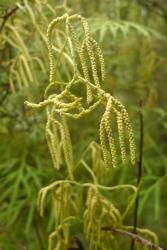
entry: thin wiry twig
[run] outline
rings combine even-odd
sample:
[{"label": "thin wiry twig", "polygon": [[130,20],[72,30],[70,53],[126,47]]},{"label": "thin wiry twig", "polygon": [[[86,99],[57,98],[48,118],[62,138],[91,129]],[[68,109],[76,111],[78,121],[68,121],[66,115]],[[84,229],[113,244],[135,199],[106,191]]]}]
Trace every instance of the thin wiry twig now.
[{"label": "thin wiry twig", "polygon": [[18,8],[18,6],[15,7],[10,10],[2,17],[3,19],[3,20],[0,26],[0,32],[2,32],[3,28],[9,17],[13,15],[16,11]]},{"label": "thin wiry twig", "polygon": [[45,249],[42,237],[39,226],[37,220],[37,218],[35,218],[34,221],[34,226],[35,230],[39,245],[40,249],[43,250]]},{"label": "thin wiry twig", "polygon": [[7,97],[9,93],[9,85],[4,85],[4,91],[3,89],[2,94],[0,100],[0,106],[3,104]]},{"label": "thin wiry twig", "polygon": [[[142,172],[143,172],[142,168],[143,152],[143,147],[144,131],[143,115],[142,112],[142,102],[141,100],[139,104],[140,106],[139,116],[140,122],[140,133],[139,150],[139,154],[138,169],[138,173],[137,186],[138,186],[141,180],[142,176]],[[134,221],[134,226],[133,233],[136,234],[137,234],[136,227],[137,229],[138,220],[138,216],[139,200],[139,192],[136,198],[135,204]],[[131,250],[134,250],[135,242],[134,238],[133,240],[132,238],[131,246]]]},{"label": "thin wiry twig", "polygon": [[115,233],[117,233],[130,238],[133,239],[133,240],[138,242],[142,245],[148,248],[148,249],[157,250],[165,250],[163,249],[158,246],[157,246],[151,242],[138,235],[134,233],[130,232],[120,229],[109,227],[103,227],[102,230],[105,231],[109,231]]}]

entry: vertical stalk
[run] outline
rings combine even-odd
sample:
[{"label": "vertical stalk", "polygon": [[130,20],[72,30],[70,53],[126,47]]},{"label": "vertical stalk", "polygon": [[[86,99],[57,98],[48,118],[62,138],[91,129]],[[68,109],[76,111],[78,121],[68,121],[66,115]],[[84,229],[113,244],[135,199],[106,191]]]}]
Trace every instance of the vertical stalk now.
[{"label": "vertical stalk", "polygon": [[38,240],[40,250],[45,250],[44,243],[43,242],[43,238],[41,234],[40,227],[39,229],[38,221],[35,215],[34,222],[34,227],[37,239],[37,242]]},{"label": "vertical stalk", "polygon": [[[143,171],[142,163],[143,157],[143,148],[144,130],[143,114],[142,111],[142,101],[140,101],[139,104],[139,113],[140,131],[139,149],[138,172],[137,185],[138,187],[141,180]],[[134,226],[133,233],[136,234],[137,234],[137,229],[138,221],[138,217],[139,199],[139,194],[140,196],[139,192],[136,198],[135,204],[134,219]],[[135,244],[135,239],[132,239],[131,246],[130,250],[134,250]]]}]

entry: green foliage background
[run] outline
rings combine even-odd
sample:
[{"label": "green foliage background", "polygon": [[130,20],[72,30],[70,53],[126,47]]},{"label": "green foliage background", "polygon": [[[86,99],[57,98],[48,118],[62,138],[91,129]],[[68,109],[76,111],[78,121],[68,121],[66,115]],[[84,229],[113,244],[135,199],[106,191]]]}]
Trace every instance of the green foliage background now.
[{"label": "green foliage background", "polygon": [[[16,6],[19,7],[6,22],[0,34],[0,164],[0,248],[6,250],[25,249],[34,250],[47,248],[47,237],[52,227],[52,219],[48,208],[46,218],[41,219],[37,210],[36,202],[38,191],[45,185],[54,181],[54,177],[61,180],[61,173],[56,172],[53,168],[45,137],[44,125],[46,121],[45,112],[36,113],[27,109],[24,105],[25,100],[38,101],[42,100],[43,91],[48,83],[48,61],[47,50],[43,36],[46,32],[48,23],[54,18],[66,12],[80,14],[87,18],[94,36],[101,46],[105,58],[107,70],[107,78],[103,87],[107,91],[118,98],[127,108],[134,127],[136,142],[138,143],[140,134],[138,110],[139,112],[139,102],[143,101],[144,129],[144,154],[143,165],[144,171],[143,175],[144,181],[140,195],[139,216],[139,227],[151,229],[158,235],[160,244],[165,250],[167,245],[167,197],[166,193],[167,161],[166,153],[167,127],[166,81],[167,77],[167,42],[167,4],[165,0],[150,0],[146,1],[138,0],[101,0],[64,1],[40,1],[43,9],[39,9],[38,1],[28,1],[34,16],[29,12],[24,1],[10,1],[0,0],[0,20],[2,25],[4,14]],[[93,115],[78,124],[72,123],[72,129],[76,154],[81,154],[90,141],[96,135],[97,121]],[[27,86],[23,84],[19,88],[17,76],[13,80],[15,91],[11,89],[10,75],[12,62],[18,59],[20,55],[25,53],[24,45],[31,57],[38,57],[42,63],[42,67],[36,63],[30,63],[31,78],[25,70],[25,80],[21,75],[21,82],[27,82]],[[126,183],[135,184],[137,177],[137,166],[124,166],[119,165],[113,172],[107,183],[120,184]],[[125,200],[123,196],[111,198],[116,200],[118,208],[124,207]],[[67,69],[60,68],[61,79],[66,79]],[[23,42],[22,48],[17,39],[16,30],[21,37]],[[133,210],[128,219],[128,224],[133,224]],[[19,63],[16,62],[15,70],[20,72]],[[126,242],[128,250],[130,245]],[[49,9],[45,2],[49,3]]]}]

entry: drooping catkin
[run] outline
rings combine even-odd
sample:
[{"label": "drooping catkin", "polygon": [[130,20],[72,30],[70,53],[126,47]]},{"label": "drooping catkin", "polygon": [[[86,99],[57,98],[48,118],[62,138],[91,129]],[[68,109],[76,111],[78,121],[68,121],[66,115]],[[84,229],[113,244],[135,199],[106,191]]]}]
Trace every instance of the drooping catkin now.
[{"label": "drooping catkin", "polygon": [[42,188],[39,192],[38,197],[38,201],[37,202],[39,210],[40,216],[43,216],[44,214],[44,206],[45,200],[47,193],[48,190],[44,188]]},{"label": "drooping catkin", "polygon": [[126,149],[125,144],[125,133],[124,128],[123,119],[120,112],[118,110],[116,113],[117,119],[117,123],[119,138],[120,148],[121,152],[121,156],[123,164],[125,164],[127,159]]},{"label": "drooping catkin", "polygon": [[[86,49],[86,41],[84,40],[82,44],[81,48],[79,52],[79,55],[82,68],[84,76],[84,78],[88,81],[90,81],[89,72],[86,59],[85,57]],[[87,100],[88,104],[92,102],[93,101],[93,97],[91,88],[87,83]]]},{"label": "drooping catkin", "polygon": [[69,22],[68,25],[69,25],[69,29],[71,34],[71,38],[73,39],[75,48],[76,48],[76,51],[79,52],[81,45],[80,47],[80,42],[76,32],[72,24]]},{"label": "drooping catkin", "polygon": [[58,170],[60,169],[61,159],[61,142],[58,137],[58,127],[55,127],[55,124],[53,124],[54,128],[53,132],[50,127],[53,122],[49,119],[47,122],[46,127],[46,136],[49,149],[52,159],[54,167]]},{"label": "drooping catkin", "polygon": [[16,88],[16,86],[15,88],[13,76],[14,76],[15,74],[16,78],[18,85],[19,89],[23,88],[22,87],[22,82],[19,72],[14,69],[14,65],[12,63],[9,79],[11,84],[11,88],[14,93]]},{"label": "drooping catkin", "polygon": [[110,157],[106,141],[106,136],[105,125],[105,121],[103,117],[100,123],[99,136],[100,134],[100,141],[103,154],[104,162],[106,167],[110,167],[111,165]]},{"label": "drooping catkin", "polygon": [[102,152],[101,148],[99,144],[93,141],[90,145],[92,160],[92,168],[94,173],[96,173],[96,177],[98,181],[98,183],[103,183],[104,178],[107,171],[105,171],[105,164],[102,158]]},{"label": "drooping catkin", "polygon": [[73,200],[72,201],[73,191],[72,186],[68,183],[64,183],[62,182],[54,188],[52,192],[53,194],[54,204],[55,210],[56,222],[58,225],[63,223],[63,222],[70,214],[72,215],[74,211]]},{"label": "drooping catkin", "polygon": [[115,167],[117,166],[117,154],[114,137],[113,135],[111,123],[112,114],[116,115],[118,130],[120,148],[122,161],[124,165],[126,163],[127,157],[125,143],[126,138],[124,129],[126,128],[128,136],[131,160],[132,164],[136,163],[135,162],[135,146],[133,132],[129,118],[128,114],[124,106],[116,99],[111,96],[106,97],[108,98],[107,104],[105,112],[101,121],[100,130],[99,132],[100,136],[101,145],[103,153],[104,161],[106,162],[107,149],[106,136],[107,136],[111,154],[112,162],[112,166]]},{"label": "drooping catkin", "polygon": [[[97,158],[95,147],[92,148],[92,157],[94,160],[93,170],[98,171],[103,169],[98,167],[98,165],[109,167],[116,167],[117,163],[117,153],[113,130],[113,118],[116,117],[118,129],[119,141],[122,160],[124,164],[126,160],[126,152],[125,129],[129,137],[129,144],[132,164],[135,160],[135,149],[133,133],[129,118],[126,110],[120,102],[102,89],[101,84],[105,77],[105,67],[103,55],[98,44],[91,36],[89,29],[88,24],[84,18],[78,15],[69,16],[65,15],[55,19],[49,24],[47,32],[47,40],[50,64],[50,80],[44,95],[44,100],[37,104],[26,102],[29,107],[37,109],[42,108],[47,108],[47,114],[46,135],[51,156],[55,167],[59,170],[62,163],[66,166],[68,176],[65,181],[58,181],[42,189],[39,194],[39,204],[41,216],[43,215],[45,199],[48,191],[52,192],[53,201],[55,208],[56,229],[50,236],[50,250],[54,249],[66,249],[68,240],[65,235],[69,234],[63,229],[66,219],[70,221],[73,216],[73,211],[76,216],[77,208],[72,185],[77,184],[83,186],[85,185],[74,181],[74,167],[73,150],[68,123],[69,119],[79,119],[91,113],[102,104],[106,108],[101,119],[99,131],[100,143]],[[89,165],[86,170],[90,169],[89,173],[91,173],[95,184],[86,183],[85,187],[89,187],[86,200],[86,207],[84,210],[84,231],[88,240],[89,250],[101,248],[102,249],[108,248],[103,237],[107,235],[101,229],[102,226],[115,226],[119,224],[121,220],[120,212],[104,197],[100,194],[95,176]],[[53,54],[52,33],[55,26],[59,23],[65,24],[65,42],[62,49],[58,50],[59,56],[56,63]],[[56,68],[59,61],[62,57],[64,61],[68,60],[73,68],[69,75],[70,80],[64,81],[60,81],[56,74]],[[83,29],[84,34],[81,42],[71,21],[78,21]],[[87,98],[83,95],[82,91],[75,93],[75,89],[82,86],[87,89]],[[84,98],[88,100],[86,107]],[[56,238],[57,244],[53,245]],[[84,163],[84,157],[80,162]]]},{"label": "drooping catkin", "polygon": [[24,87],[28,87],[29,86],[29,82],[28,81],[25,73],[24,70],[22,62],[19,60],[19,63],[18,70],[22,80],[21,82],[22,82]]},{"label": "drooping catkin", "polygon": [[91,64],[93,77],[95,85],[98,85],[96,86],[100,87],[100,83],[97,71],[96,59],[93,51],[93,47],[90,39],[88,38],[90,37],[86,38],[86,44],[87,50]]},{"label": "drooping catkin", "polygon": [[[68,25],[71,27],[69,27],[71,31],[71,35],[74,41],[74,45],[76,46],[76,49],[78,53],[78,55],[80,59],[81,66],[83,71],[84,77],[86,80],[90,81],[90,79],[88,67],[87,63],[88,59],[86,57],[86,52],[87,54],[86,47],[86,39],[83,39],[83,41],[81,44],[80,42],[75,31],[74,27],[70,24]],[[88,104],[92,102],[93,101],[93,97],[91,89],[89,85],[87,85],[87,102]],[[85,37],[87,35],[89,35],[88,28],[84,28],[85,33]]]},{"label": "drooping catkin", "polygon": [[73,178],[72,170],[73,168],[73,153],[71,140],[68,127],[67,124],[66,119],[63,115],[62,117],[61,134],[63,150],[66,164],[67,166],[69,175],[72,180]]},{"label": "drooping catkin", "polygon": [[50,234],[49,237],[48,246],[48,250],[63,250],[67,249],[69,240],[69,229],[68,225],[66,225],[65,223],[60,225],[55,229],[55,231]]},{"label": "drooping catkin", "polygon": [[101,50],[97,42],[91,37],[90,38],[90,42],[91,40],[93,47],[94,45],[95,55],[96,53],[99,58],[101,73],[101,80],[104,81],[105,79],[105,63],[103,55]]},{"label": "drooping catkin", "polygon": [[98,85],[96,86],[100,87],[100,83],[97,70],[96,60],[95,55],[93,49],[93,45],[91,39],[91,37],[88,24],[84,18],[81,18],[81,23],[82,23],[85,34],[85,40],[87,52],[89,56],[90,61],[92,69],[92,73],[95,85]]},{"label": "drooping catkin", "polygon": [[[77,67],[74,54],[78,52],[78,54],[83,72],[83,78],[79,74],[77,68],[71,81],[63,86],[66,88],[59,94],[50,95],[46,100],[38,104],[33,104],[27,103],[30,107],[37,108],[44,107],[49,105],[53,106],[54,112],[59,114],[62,117],[59,123],[59,128],[61,136],[61,140],[65,161],[70,177],[72,178],[73,159],[72,146],[67,123],[65,121],[65,117],[68,117],[78,119],[93,111],[99,104],[104,104],[105,97],[107,103],[105,112],[100,123],[100,139],[105,165],[115,167],[117,164],[117,154],[111,121],[113,116],[116,114],[122,161],[125,163],[126,157],[124,127],[126,128],[128,132],[131,160],[133,164],[135,160],[135,149],[133,133],[127,112],[123,105],[116,99],[109,94],[103,91],[100,86],[100,81],[105,79],[105,67],[102,53],[96,41],[91,36],[89,29],[88,24],[84,18],[78,15],[71,16],[65,15],[55,19],[49,24],[47,32],[47,38],[50,61],[50,87],[55,77],[54,59],[52,51],[52,32],[55,26],[59,23],[64,23],[66,27],[65,31],[67,36],[73,62]],[[97,90],[95,94],[97,101],[86,109],[82,105],[82,99],[73,94],[71,91],[72,86],[78,82],[78,78],[80,82],[82,82],[82,78],[87,89],[87,100],[88,104],[93,101],[93,90]],[[84,33],[84,38],[81,44],[71,21],[79,20],[82,26]],[[54,151],[55,144],[51,130],[48,130],[47,135],[50,141],[50,151],[53,159],[56,161],[56,148]],[[100,66],[101,68],[100,73],[98,72],[95,54],[98,54]],[[89,72],[86,55],[89,58],[91,66],[91,71]],[[90,83],[92,78],[94,79],[94,84]],[[72,112],[78,109],[78,113]],[[74,45],[76,46],[76,50],[74,49]],[[66,101],[67,96],[69,101]]]},{"label": "drooping catkin", "polygon": [[130,152],[131,160],[132,164],[135,164],[136,160],[136,149],[134,140],[134,136],[133,131],[129,117],[127,110],[125,108],[116,98],[112,97],[111,96],[113,103],[120,112],[122,115],[123,120],[125,124],[128,134],[129,142]]},{"label": "drooping catkin", "polygon": [[57,24],[65,21],[66,17],[65,15],[61,17],[58,17],[51,22],[48,27],[47,32],[47,41],[49,54],[50,68],[50,82],[53,82],[55,77],[56,77],[55,74],[56,74],[54,64],[54,58],[52,50],[52,41],[51,43],[52,39],[51,38],[53,29]]},{"label": "drooping catkin", "polygon": [[112,130],[111,123],[112,107],[112,102],[111,97],[108,101],[106,109],[104,116],[105,116],[105,127],[108,139],[110,149],[112,160],[112,166],[115,167],[117,166],[117,158],[116,153],[115,142]]},{"label": "drooping catkin", "polygon": [[73,73],[74,75],[77,74],[78,69],[76,59],[76,55],[72,41],[72,39],[70,31],[70,19],[68,15],[67,15],[65,23],[66,25],[66,33],[68,42],[68,46],[70,50],[71,58],[73,62],[73,67],[74,71]]},{"label": "drooping catkin", "polygon": [[21,55],[20,58],[23,63],[25,70],[29,79],[29,81],[33,82],[33,77],[31,71],[31,70],[25,57],[26,56]]},{"label": "drooping catkin", "polygon": [[114,207],[110,202],[99,193],[98,189],[94,186],[90,186],[89,190],[88,191],[86,205],[86,209],[84,213],[84,229],[87,239],[89,239],[89,250],[95,249],[102,248],[105,241],[106,235],[101,229],[104,225],[107,226],[116,226],[120,223],[121,219],[121,216],[119,210]]}]

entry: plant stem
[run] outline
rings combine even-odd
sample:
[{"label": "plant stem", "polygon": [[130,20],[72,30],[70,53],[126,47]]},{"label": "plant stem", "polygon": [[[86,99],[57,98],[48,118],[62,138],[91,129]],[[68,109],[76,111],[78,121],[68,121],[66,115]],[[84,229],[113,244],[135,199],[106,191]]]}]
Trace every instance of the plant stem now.
[{"label": "plant stem", "polygon": [[[138,173],[137,186],[139,186],[140,181],[141,181],[143,169],[142,165],[143,155],[143,147],[144,131],[144,124],[143,119],[142,106],[142,101],[140,101],[139,104],[140,108],[139,113],[140,129],[140,133],[139,150],[139,154],[138,169]],[[133,233],[136,234],[137,234],[137,230],[136,230],[138,223],[138,216],[139,200],[139,191],[138,194],[136,198],[135,204],[134,221],[134,226]],[[129,249],[134,250],[135,242],[135,238],[132,238],[131,247],[131,248]]]},{"label": "plant stem", "polygon": [[145,246],[149,249],[158,250],[164,250],[158,246],[157,246],[151,242],[136,234],[128,231],[116,228],[108,227],[104,227],[100,229],[104,231],[109,231],[111,232],[120,234],[130,238],[134,240],[134,241],[138,241],[141,245]]},{"label": "plant stem", "polygon": [[39,245],[40,249],[43,250],[45,249],[44,246],[42,237],[39,227],[37,220],[37,219],[35,216],[34,222],[34,226],[35,230]]},{"label": "plant stem", "polygon": [[13,8],[7,12],[8,13],[3,16],[3,18],[2,16],[3,20],[0,26],[0,32],[2,32],[2,30],[5,24],[9,18],[11,16],[15,13],[18,8],[17,6]]}]

